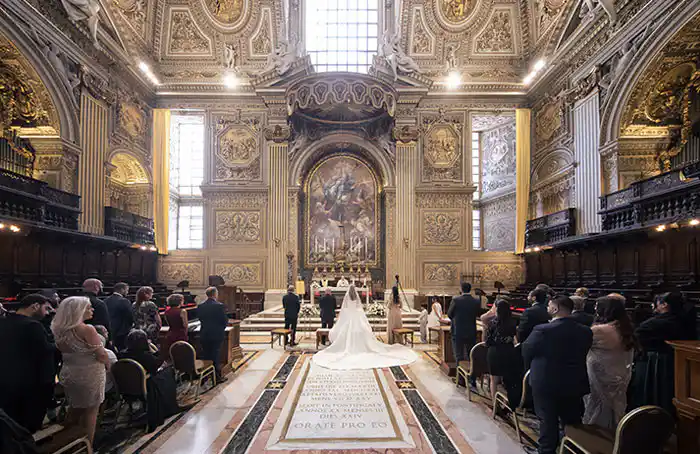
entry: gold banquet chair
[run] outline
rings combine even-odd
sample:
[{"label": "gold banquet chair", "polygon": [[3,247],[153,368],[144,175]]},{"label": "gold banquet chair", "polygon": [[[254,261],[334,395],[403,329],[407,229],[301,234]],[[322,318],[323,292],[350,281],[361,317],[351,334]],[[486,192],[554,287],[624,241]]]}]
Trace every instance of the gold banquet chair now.
[{"label": "gold banquet chair", "polygon": [[616,431],[594,425],[574,425],[565,427],[565,436],[562,441],[559,450],[559,454],[571,453],[598,454],[645,454],[662,453],[666,444],[674,429],[675,423],[670,414],[660,407],[654,406],[643,406],[631,411],[624,416],[618,425]]},{"label": "gold banquet chair", "polygon": [[129,417],[130,423],[133,416],[132,405],[134,401],[141,401],[146,409],[147,407],[147,380],[149,376],[141,364],[134,360],[130,359],[121,359],[111,366],[111,371],[120,399],[115,418],[115,424],[118,423],[123,403],[127,403],[129,407]]},{"label": "gold banquet chair", "polygon": [[183,341],[178,341],[170,346],[170,355],[172,359],[175,370],[182,375],[188,375],[192,382],[197,381],[197,385],[195,398],[199,396],[201,389],[201,385],[207,376],[211,376],[213,381],[213,385],[216,386],[216,377],[213,362],[209,360],[200,360],[196,359],[196,352],[193,346],[187,342]]},{"label": "gold banquet chair", "polygon": [[456,382],[459,383],[459,378],[463,377],[465,381],[467,395],[469,400],[471,401],[471,387],[469,383],[469,376],[473,377],[476,380],[480,380],[482,389],[483,389],[483,381],[486,375],[488,375],[487,353],[488,349],[485,342],[479,342],[470,350],[470,359],[468,363],[465,361],[460,362],[457,369],[457,378]]},{"label": "gold banquet chair", "polygon": [[511,408],[507,395],[501,391],[497,391],[493,403],[492,412],[492,416],[495,420],[499,408],[507,409],[511,414],[519,442],[522,444],[522,438],[519,418],[526,415],[528,402],[531,401],[531,389],[529,385],[529,381],[530,369],[525,374],[522,381],[522,386],[521,397],[517,407]]}]

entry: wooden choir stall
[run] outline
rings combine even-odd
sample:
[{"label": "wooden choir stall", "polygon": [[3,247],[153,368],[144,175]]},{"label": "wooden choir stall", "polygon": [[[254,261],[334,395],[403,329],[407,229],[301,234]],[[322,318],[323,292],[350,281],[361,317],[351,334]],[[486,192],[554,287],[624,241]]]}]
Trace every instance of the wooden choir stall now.
[{"label": "wooden choir stall", "polygon": [[675,366],[674,374],[675,378],[675,394],[673,402],[677,411],[678,421],[677,433],[678,437],[678,453],[700,453],[700,341],[670,341],[669,344],[674,348]]}]

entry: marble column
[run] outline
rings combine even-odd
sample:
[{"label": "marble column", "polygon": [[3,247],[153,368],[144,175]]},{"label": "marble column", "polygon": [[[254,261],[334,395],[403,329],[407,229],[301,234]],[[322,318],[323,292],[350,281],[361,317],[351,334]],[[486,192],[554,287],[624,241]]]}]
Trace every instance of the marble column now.
[{"label": "marble column", "polygon": [[78,165],[78,193],[81,197],[81,214],[79,218],[79,230],[86,232],[104,236],[105,179],[105,163],[108,144],[109,118],[108,106],[83,91],[80,104],[80,127],[82,151]]},{"label": "marble column", "polygon": [[[417,141],[407,142],[397,142],[396,161],[396,204],[395,229],[396,271],[389,276],[396,274],[400,276],[402,286],[407,293],[414,293],[417,287],[416,272],[418,265],[416,261],[416,248],[418,243],[417,232],[417,217],[415,188],[417,184],[419,163]],[[387,289],[393,285],[393,280],[387,283]]]},{"label": "marble column", "polygon": [[599,211],[599,197],[601,193],[601,162],[599,150],[600,117],[599,110],[599,91],[595,90],[582,100],[576,102],[573,109],[574,129],[574,150],[576,166],[575,171],[575,183],[576,231],[577,235],[599,232],[601,228]]},{"label": "marble column", "polygon": [[288,196],[287,189],[288,167],[288,142],[269,142],[269,171],[270,193],[268,209],[268,232],[267,279],[268,289],[266,293],[266,309],[281,304],[281,298],[286,291],[287,282],[288,224]]}]

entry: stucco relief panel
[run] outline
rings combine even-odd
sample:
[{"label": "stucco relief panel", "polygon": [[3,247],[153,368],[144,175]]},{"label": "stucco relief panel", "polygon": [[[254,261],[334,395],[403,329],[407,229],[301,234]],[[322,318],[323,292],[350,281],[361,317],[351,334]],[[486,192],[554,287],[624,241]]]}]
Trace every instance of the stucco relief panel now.
[{"label": "stucco relief panel", "polygon": [[204,286],[204,261],[201,259],[194,259],[199,261],[175,262],[165,259],[160,261],[159,276],[159,280],[170,283],[176,283],[186,279],[190,282],[190,286]]},{"label": "stucco relief panel", "polygon": [[548,97],[540,107],[536,109],[535,120],[535,140],[538,148],[544,147],[555,139],[563,135],[566,129],[565,108],[563,98],[559,97]]},{"label": "stucco relief panel", "polygon": [[249,40],[249,53],[251,58],[257,58],[255,57],[266,58],[272,52],[275,46],[274,36],[275,37],[272,19],[272,13],[270,8],[262,8],[262,12],[260,16],[260,20],[257,27],[250,37]]},{"label": "stucco relief panel", "polygon": [[423,265],[423,281],[426,285],[449,286],[459,285],[462,263],[446,263],[424,262]]},{"label": "stucco relief panel", "polygon": [[212,40],[196,24],[189,8],[177,7],[171,7],[169,11],[167,26],[166,55],[172,57],[212,56],[213,52]]},{"label": "stucco relief panel", "polygon": [[438,124],[431,126],[424,138],[423,149],[423,180],[427,182],[436,181],[443,181],[458,182],[462,181],[462,138],[459,130],[453,124]]},{"label": "stucco relief panel", "polygon": [[263,217],[261,211],[223,210],[215,210],[215,244],[235,244],[250,245],[262,243],[262,221]]},{"label": "stucco relief panel", "polygon": [[570,0],[534,0],[534,6],[536,37],[539,40],[550,28],[556,21],[566,4]]},{"label": "stucco relief panel", "polygon": [[511,8],[494,8],[486,25],[477,35],[474,41],[473,48],[474,55],[493,55],[514,56],[518,55],[515,14]]},{"label": "stucco relief panel", "polygon": [[421,229],[421,246],[459,246],[463,244],[464,219],[462,210],[423,210],[421,213],[422,222]]},{"label": "stucco relief panel", "polygon": [[214,274],[220,276],[225,280],[227,284],[244,285],[263,285],[263,264],[261,263],[218,262],[214,264]]},{"label": "stucco relief panel", "polygon": [[421,7],[415,7],[412,16],[412,26],[409,41],[409,53],[413,56],[431,56],[435,53],[436,43],[436,37],[431,31],[426,21]]},{"label": "stucco relief panel", "polygon": [[156,2],[147,0],[121,0],[114,3],[118,12],[141,39],[145,41],[147,37],[148,24],[153,14]]},{"label": "stucco relief panel", "polygon": [[515,123],[511,122],[492,130],[481,133],[482,153],[482,189],[485,195],[494,191],[515,185],[516,160],[515,162]]},{"label": "stucco relief panel", "polygon": [[262,180],[261,160],[262,156],[262,142],[259,137],[259,130],[260,120],[256,118],[244,119],[237,117],[233,118],[221,117],[216,122],[216,130],[214,148],[214,182],[254,182]]},{"label": "stucco relief panel", "polygon": [[472,271],[474,275],[479,276],[479,281],[488,286],[492,286],[496,281],[500,281],[507,287],[512,287],[523,282],[524,276],[524,272],[523,265],[519,263],[484,263],[472,262]]}]

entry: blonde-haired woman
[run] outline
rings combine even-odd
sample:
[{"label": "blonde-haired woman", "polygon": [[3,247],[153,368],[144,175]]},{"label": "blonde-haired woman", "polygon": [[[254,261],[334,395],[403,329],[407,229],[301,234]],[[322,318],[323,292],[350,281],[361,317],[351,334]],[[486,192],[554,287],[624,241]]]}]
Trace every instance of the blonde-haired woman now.
[{"label": "blonde-haired woman", "polygon": [[68,419],[70,423],[81,425],[90,442],[93,443],[99,407],[104,398],[106,371],[110,363],[109,358],[104,348],[104,340],[93,326],[83,323],[93,317],[93,309],[88,297],[69,297],[62,301],[57,310],[51,325],[58,349],[62,352],[63,364],[59,377],[60,382],[64,388],[70,408]]}]

